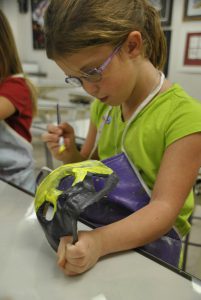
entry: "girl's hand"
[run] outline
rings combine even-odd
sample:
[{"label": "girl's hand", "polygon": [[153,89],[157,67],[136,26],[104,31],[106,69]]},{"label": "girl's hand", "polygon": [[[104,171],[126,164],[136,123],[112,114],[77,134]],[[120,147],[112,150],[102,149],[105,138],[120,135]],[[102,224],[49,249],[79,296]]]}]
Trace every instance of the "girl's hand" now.
[{"label": "girl's hand", "polygon": [[[63,123],[58,126],[52,125],[52,124],[47,127],[48,132],[42,135],[42,140],[47,143],[47,146],[50,151],[55,158],[66,163],[73,162],[75,157],[77,156],[79,152],[76,146],[75,141],[75,136],[73,127],[66,123]],[[60,137],[64,137],[64,142],[65,150],[61,152],[59,151],[60,147],[59,142]]]},{"label": "girl's hand", "polygon": [[77,275],[82,273],[88,270],[94,266],[100,257],[101,249],[101,244],[99,236],[94,229],[91,231],[85,231],[79,232],[78,241],[75,245],[70,244],[73,238],[68,236],[60,238],[60,243],[58,249],[58,266],[63,270],[64,274],[71,276]]}]

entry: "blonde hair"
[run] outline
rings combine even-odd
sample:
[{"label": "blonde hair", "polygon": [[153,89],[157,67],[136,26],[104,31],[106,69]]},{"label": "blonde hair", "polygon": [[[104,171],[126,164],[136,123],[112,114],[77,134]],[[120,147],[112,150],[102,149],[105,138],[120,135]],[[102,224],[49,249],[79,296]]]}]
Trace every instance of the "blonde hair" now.
[{"label": "blonde hair", "polygon": [[126,40],[130,32],[137,31],[141,33],[143,41],[143,51],[144,57],[148,58],[155,67],[159,69],[163,69],[166,59],[166,40],[161,26],[159,14],[153,6],[147,0],[58,0],[51,0],[45,15],[45,24],[44,28],[46,43],[46,50],[48,58],[54,59],[63,55],[75,53],[84,48],[91,46],[96,46],[104,44],[115,46]]},{"label": "blonde hair", "polygon": [[[1,63],[0,70],[0,82],[1,82],[6,78],[13,75],[21,73],[23,73],[23,69],[19,57],[12,30],[8,21],[1,9],[0,10],[0,59]],[[29,88],[32,101],[32,106],[33,116],[35,116],[37,112],[37,90],[36,88],[29,79],[25,77],[26,82],[28,87]]]}]

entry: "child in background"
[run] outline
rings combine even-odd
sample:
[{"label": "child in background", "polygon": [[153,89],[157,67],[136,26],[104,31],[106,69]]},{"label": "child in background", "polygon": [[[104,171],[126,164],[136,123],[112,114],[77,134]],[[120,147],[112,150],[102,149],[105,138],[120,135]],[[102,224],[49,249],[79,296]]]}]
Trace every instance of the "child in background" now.
[{"label": "child in background", "polygon": [[11,28],[7,19],[1,9],[0,11],[0,59],[1,63],[0,68],[0,178],[4,179],[33,193],[35,190],[35,179],[33,170],[34,164],[32,154],[31,136],[30,129],[33,117],[36,113],[37,108],[36,105],[36,90],[29,80],[24,76],[21,63],[18,54]]},{"label": "child in background", "polygon": [[[188,233],[190,226],[188,219],[192,212],[194,204],[192,188],[201,165],[201,106],[199,102],[193,99],[177,84],[173,84],[165,78],[162,72],[166,57],[166,45],[158,14],[148,1],[142,0],[65,0],[52,0],[46,12],[45,22],[46,49],[48,58],[53,59],[63,71],[66,77],[66,83],[81,86],[90,94],[96,98],[91,107],[91,120],[88,134],[84,145],[80,152],[76,148],[74,130],[69,124],[64,123],[59,126],[49,125],[48,132],[43,135],[43,139],[47,144],[54,157],[66,163],[82,161],[90,157],[101,160],[115,155],[124,151],[132,164],[136,166],[141,177],[152,192],[149,204],[123,219],[114,223],[85,232],[79,232],[78,242],[74,245],[70,245],[71,237],[61,237],[58,252],[58,264],[66,275],[74,275],[82,273],[94,266],[99,259],[108,254],[140,247],[148,244],[162,237],[174,226],[182,238]],[[59,150],[59,136],[63,136],[66,149],[61,154]]]}]

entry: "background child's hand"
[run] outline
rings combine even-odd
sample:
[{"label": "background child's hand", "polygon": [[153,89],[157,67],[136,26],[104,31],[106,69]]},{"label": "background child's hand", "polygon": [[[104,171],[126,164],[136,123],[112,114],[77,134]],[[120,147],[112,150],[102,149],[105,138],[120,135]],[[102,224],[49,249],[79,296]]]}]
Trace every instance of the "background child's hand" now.
[{"label": "background child's hand", "polygon": [[[47,143],[47,146],[50,151],[55,158],[66,163],[74,161],[73,157],[75,156],[78,151],[75,142],[75,136],[73,127],[66,123],[64,123],[57,126],[50,124],[47,128],[48,132],[44,133],[42,137],[43,141]],[[65,150],[61,152],[59,150],[60,146],[59,144],[59,140],[61,136],[65,139],[64,140]]]},{"label": "background child's hand", "polygon": [[57,255],[58,253],[58,264],[65,274],[71,276],[80,274],[88,270],[94,266],[100,257],[101,249],[101,244],[97,234],[95,230],[90,231],[85,231],[79,232],[78,242],[74,245],[70,244],[72,240],[72,237],[61,237],[59,245]]}]

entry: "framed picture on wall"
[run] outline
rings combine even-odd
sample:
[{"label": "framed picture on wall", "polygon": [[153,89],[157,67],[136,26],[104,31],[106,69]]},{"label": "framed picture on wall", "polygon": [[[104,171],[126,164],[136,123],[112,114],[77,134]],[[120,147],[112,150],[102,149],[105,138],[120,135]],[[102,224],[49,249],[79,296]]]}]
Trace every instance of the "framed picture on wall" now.
[{"label": "framed picture on wall", "polygon": [[151,3],[160,13],[161,22],[162,26],[170,26],[171,24],[172,12],[173,0],[149,0]]},{"label": "framed picture on wall", "polygon": [[167,59],[165,64],[164,69],[163,71],[166,77],[168,76],[169,62],[170,53],[171,37],[171,30],[164,30],[165,38],[166,36],[167,50]]},{"label": "framed picture on wall", "polygon": [[184,17],[184,21],[201,20],[201,0],[185,0]]},{"label": "framed picture on wall", "polygon": [[43,18],[45,10],[46,10],[49,3],[49,0],[31,0],[32,18],[32,23],[33,41],[33,48],[36,49],[44,49],[45,47],[45,42],[43,30],[44,20]]},{"label": "framed picture on wall", "polygon": [[187,33],[186,40],[185,50],[184,59],[184,66],[194,66],[201,67],[201,32],[194,32],[192,33]]},{"label": "framed picture on wall", "polygon": [[178,38],[178,45],[177,50],[174,54],[176,57],[175,61],[175,65],[177,65],[177,70],[179,73],[200,74],[201,74],[200,56],[201,42],[200,40],[201,30],[189,30],[188,26],[182,29],[179,37]]}]

